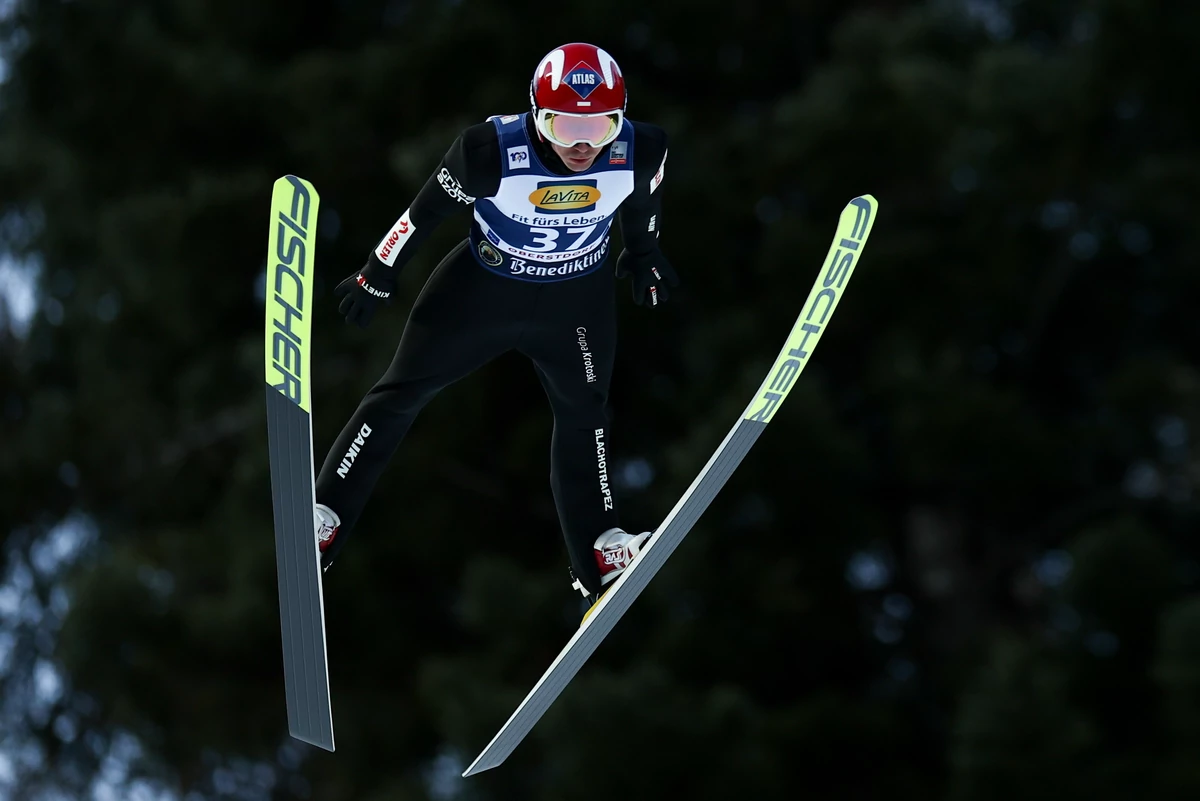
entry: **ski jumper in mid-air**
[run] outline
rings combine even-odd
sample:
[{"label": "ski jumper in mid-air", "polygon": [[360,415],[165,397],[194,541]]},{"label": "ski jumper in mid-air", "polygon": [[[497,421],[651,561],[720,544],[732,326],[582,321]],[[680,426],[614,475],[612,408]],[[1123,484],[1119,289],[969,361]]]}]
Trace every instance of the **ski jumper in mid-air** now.
[{"label": "ski jumper in mid-air", "polygon": [[[591,44],[573,43],[554,49],[539,63],[530,85],[531,111],[492,118],[463,130],[409,207],[371,253],[365,266],[336,287],[346,322],[367,326],[379,302],[390,302],[401,270],[437,226],[463,208],[474,207],[469,237],[454,247],[433,271],[412,308],[392,363],[359,405],[329,451],[316,481],[316,532],[323,569],[327,570],[359,517],[379,477],[421,408],[444,388],[513,348],[531,359],[553,410],[550,482],[569,557],[573,584],[593,606],[643,547],[652,533],[630,534],[620,527],[610,481],[608,394],[616,348],[615,277],[631,277],[635,302],[653,307],[665,301],[679,279],[659,249],[662,187],[667,147],[663,129],[625,118],[626,91],[621,71],[612,56]],[[610,231],[614,218],[620,222],[625,247],[613,270],[609,265]]]}]

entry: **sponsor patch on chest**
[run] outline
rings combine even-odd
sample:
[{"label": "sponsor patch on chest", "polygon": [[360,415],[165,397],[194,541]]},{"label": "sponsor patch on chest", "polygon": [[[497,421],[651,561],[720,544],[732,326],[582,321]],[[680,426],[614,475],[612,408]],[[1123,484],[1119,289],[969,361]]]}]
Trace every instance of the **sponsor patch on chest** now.
[{"label": "sponsor patch on chest", "polygon": [[593,179],[567,183],[540,181],[537,188],[529,194],[528,199],[541,213],[554,214],[572,212],[587,212],[595,209],[602,194]]}]

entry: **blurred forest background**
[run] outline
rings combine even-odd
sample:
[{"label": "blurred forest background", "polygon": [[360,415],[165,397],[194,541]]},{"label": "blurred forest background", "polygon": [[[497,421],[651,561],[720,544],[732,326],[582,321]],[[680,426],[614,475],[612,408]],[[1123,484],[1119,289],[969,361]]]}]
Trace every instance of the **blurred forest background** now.
[{"label": "blurred forest background", "polygon": [[[249,799],[532,801],[638,799],[1182,800],[1200,797],[1200,328],[1199,131],[1195,109],[1200,4],[1141,0],[749,0],[520,6],[487,0],[287,2],[2,0],[0,29],[0,799]],[[579,618],[548,488],[549,408],[528,362],[506,357],[443,393],[420,417],[325,586],[338,752],[324,753],[287,738],[262,387],[262,293],[272,180],[291,171],[321,191],[313,403],[318,459],[391,357],[410,305],[432,265],[466,232],[468,215],[446,224],[404,275],[401,297],[364,332],[344,326],[331,295],[412,199],[458,131],[490,114],[524,111],[531,69],[552,46],[579,39],[607,47],[627,73],[631,117],[661,124],[671,135],[662,245],[686,283],[662,310],[639,309],[620,285],[621,343],[613,393],[615,474],[627,527],[655,527],[743,409],[800,308],[846,201],[868,191],[881,202],[874,234],[834,322],[780,414],[687,541],[508,763],[469,781],[459,777],[570,635]]]}]

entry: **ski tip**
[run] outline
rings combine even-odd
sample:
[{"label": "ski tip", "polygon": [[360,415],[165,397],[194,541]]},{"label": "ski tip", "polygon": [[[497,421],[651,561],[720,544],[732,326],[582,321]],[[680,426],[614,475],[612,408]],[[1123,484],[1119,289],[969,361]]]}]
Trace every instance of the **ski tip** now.
[{"label": "ski tip", "polygon": [[310,196],[319,198],[319,194],[311,182],[299,176],[288,173],[277,178],[273,184],[273,191],[284,189],[290,187],[296,190],[302,187]]},{"label": "ski tip", "polygon": [[866,206],[872,209],[878,208],[878,202],[874,196],[870,194],[863,194],[851,200],[847,205],[850,206]]}]

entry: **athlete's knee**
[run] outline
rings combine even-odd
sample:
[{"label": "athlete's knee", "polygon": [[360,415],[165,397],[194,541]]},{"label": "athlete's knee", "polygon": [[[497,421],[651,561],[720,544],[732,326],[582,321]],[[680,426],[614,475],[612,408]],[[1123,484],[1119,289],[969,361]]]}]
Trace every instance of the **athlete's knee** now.
[{"label": "athlete's knee", "polygon": [[385,379],[377,383],[368,393],[363,402],[364,407],[369,407],[374,413],[395,414],[415,414],[435,397],[442,387],[431,384],[427,381],[412,379]]},{"label": "athlete's knee", "polygon": [[554,420],[557,427],[565,429],[580,429],[604,431],[609,427],[611,415],[606,405],[590,404],[566,405],[554,408]]}]

